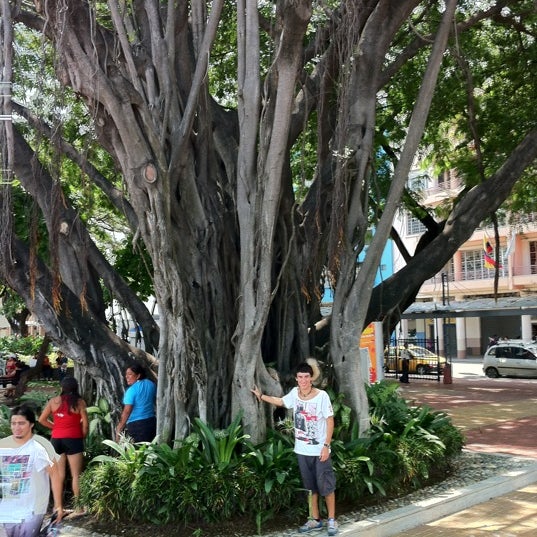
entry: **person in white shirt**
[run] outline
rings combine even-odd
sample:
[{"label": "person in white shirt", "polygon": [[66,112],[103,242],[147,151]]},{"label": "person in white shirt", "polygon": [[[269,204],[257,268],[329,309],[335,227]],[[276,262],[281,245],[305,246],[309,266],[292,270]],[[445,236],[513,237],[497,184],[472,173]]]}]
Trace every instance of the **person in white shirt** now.
[{"label": "person in white shirt", "polygon": [[324,527],[320,516],[319,501],[320,496],[324,496],[328,514],[327,528],[329,536],[336,535],[338,531],[335,519],[335,490],[336,480],[330,456],[331,450],[330,445],[334,428],[333,410],[329,396],[326,392],[313,386],[313,368],[307,362],[303,362],[296,368],[296,376],[297,386],[282,398],[265,395],[256,386],[251,390],[258,400],[289,409],[293,409],[294,417],[295,447],[304,488],[312,492],[312,518],[299,528],[300,533],[306,533]]},{"label": "person in white shirt", "polygon": [[62,485],[59,475],[57,462],[59,458],[48,440],[32,433],[36,422],[35,412],[28,406],[22,405],[14,408],[11,413],[11,425],[12,435],[0,440],[0,475],[2,490],[2,497],[0,501],[0,519],[8,537],[36,537],[39,533],[43,520],[48,508],[51,482],[53,492],[56,521],[60,521],[64,515],[62,500]]},{"label": "person in white shirt", "polygon": [[408,349],[408,343],[405,343],[400,355],[402,372],[400,376],[400,382],[405,383],[409,383],[409,361],[412,357],[410,352]]}]

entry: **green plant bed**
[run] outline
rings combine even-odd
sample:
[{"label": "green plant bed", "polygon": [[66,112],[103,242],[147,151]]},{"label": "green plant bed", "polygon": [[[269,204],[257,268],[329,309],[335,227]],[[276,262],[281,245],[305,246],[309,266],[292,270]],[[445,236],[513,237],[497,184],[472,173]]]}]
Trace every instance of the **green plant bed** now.
[{"label": "green plant bed", "polygon": [[[166,525],[171,523],[191,527],[207,528],[216,523],[219,529],[227,521],[246,520],[258,533],[273,520],[298,520],[307,515],[307,502],[301,499],[304,494],[288,425],[284,422],[278,431],[271,431],[265,443],[254,447],[243,432],[239,415],[225,431],[214,430],[197,419],[192,434],[173,448],[164,444],[136,445],[106,441],[106,446],[115,454],[96,457],[83,475],[81,485],[81,502],[99,519]],[[367,388],[372,426],[364,439],[358,435],[356,423],[342,396],[331,394],[335,415],[335,431],[332,443],[332,458],[338,481],[338,512],[345,506],[373,503],[411,491],[449,475],[451,458],[459,454],[463,447],[464,437],[445,414],[426,407],[411,407],[397,394],[397,386],[389,383],[379,383]]]}]

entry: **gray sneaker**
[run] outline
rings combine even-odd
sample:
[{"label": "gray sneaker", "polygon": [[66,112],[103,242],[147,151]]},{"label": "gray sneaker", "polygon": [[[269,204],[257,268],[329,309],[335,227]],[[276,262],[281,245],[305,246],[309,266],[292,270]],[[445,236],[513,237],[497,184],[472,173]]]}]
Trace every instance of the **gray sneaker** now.
[{"label": "gray sneaker", "polygon": [[337,523],[334,518],[330,518],[328,519],[327,528],[328,536],[335,536],[338,532],[338,528]]},{"label": "gray sneaker", "polygon": [[323,527],[322,520],[310,519],[308,519],[306,523],[299,528],[299,532],[302,533],[307,533],[312,531],[321,529]]}]

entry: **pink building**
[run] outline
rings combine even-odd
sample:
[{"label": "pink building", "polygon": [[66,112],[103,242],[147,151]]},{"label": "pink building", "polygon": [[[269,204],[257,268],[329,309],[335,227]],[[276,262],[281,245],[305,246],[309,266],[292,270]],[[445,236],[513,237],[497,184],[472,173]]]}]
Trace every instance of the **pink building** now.
[{"label": "pink building", "polygon": [[[493,227],[478,228],[439,274],[422,285],[416,301],[405,313],[399,331],[405,335],[437,339],[441,353],[452,358],[464,358],[468,356],[481,356],[492,336],[528,340],[537,336],[537,213],[532,213],[500,222],[499,233],[500,237],[497,297],[494,296],[495,266],[490,262],[496,259]],[[435,206],[458,193],[460,185],[456,176],[446,173],[435,179],[416,173],[410,180],[411,186],[420,183],[423,203],[430,206]],[[413,252],[424,228],[420,221],[403,212],[394,223],[409,251]],[[404,262],[399,252],[394,252],[394,270],[398,270]]]}]

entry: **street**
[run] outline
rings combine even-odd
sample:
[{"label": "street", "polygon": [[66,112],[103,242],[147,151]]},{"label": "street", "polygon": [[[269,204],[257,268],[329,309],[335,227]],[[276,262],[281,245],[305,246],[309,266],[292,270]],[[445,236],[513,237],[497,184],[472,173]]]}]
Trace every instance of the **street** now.
[{"label": "street", "polygon": [[456,359],[452,359],[452,376],[454,379],[458,378],[473,379],[486,378],[482,369],[483,357],[478,357],[476,358]]}]

